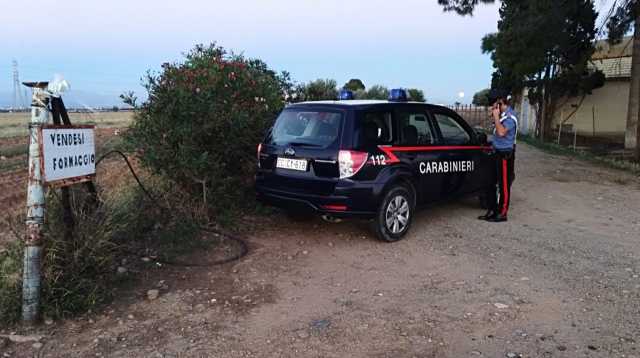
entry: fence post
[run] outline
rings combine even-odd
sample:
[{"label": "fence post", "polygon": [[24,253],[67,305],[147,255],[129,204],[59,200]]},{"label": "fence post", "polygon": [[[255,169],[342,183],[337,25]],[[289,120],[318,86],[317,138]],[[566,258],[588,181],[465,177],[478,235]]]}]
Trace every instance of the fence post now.
[{"label": "fence post", "polygon": [[29,150],[29,171],[27,193],[27,206],[26,229],[23,269],[23,287],[22,318],[25,323],[34,323],[39,317],[41,276],[42,242],[45,207],[45,202],[42,172],[40,135],[42,126],[47,123],[49,116],[48,104],[49,98],[45,90],[47,82],[24,84],[33,88],[31,108],[31,118],[29,126],[30,139]]}]

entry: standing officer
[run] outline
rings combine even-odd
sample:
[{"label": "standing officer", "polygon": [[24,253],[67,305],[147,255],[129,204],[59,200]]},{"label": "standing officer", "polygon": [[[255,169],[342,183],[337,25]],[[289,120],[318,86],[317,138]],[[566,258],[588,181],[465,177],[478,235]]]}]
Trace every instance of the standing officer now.
[{"label": "standing officer", "polygon": [[500,96],[493,106],[491,114],[495,125],[493,140],[493,147],[495,151],[496,177],[496,186],[487,192],[487,197],[489,206],[488,211],[485,215],[480,216],[479,219],[491,222],[503,222],[507,221],[508,210],[511,197],[511,185],[514,179],[515,144],[518,124],[516,115],[510,104],[510,99],[506,96]]}]

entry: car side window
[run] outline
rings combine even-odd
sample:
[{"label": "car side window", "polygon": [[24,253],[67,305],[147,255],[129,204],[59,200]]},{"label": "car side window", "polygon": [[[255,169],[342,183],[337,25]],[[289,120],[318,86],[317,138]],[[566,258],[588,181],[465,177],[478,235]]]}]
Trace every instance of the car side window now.
[{"label": "car side window", "polygon": [[470,136],[464,128],[453,118],[445,114],[439,113],[435,113],[434,115],[437,123],[440,129],[444,143],[448,145],[463,145],[470,144],[471,140]]},{"label": "car side window", "polygon": [[434,137],[430,127],[428,119],[425,113],[419,112],[406,111],[406,112],[398,112],[398,128],[399,136],[398,141],[400,145],[410,146],[421,145],[430,145],[434,144]]},{"label": "car side window", "polygon": [[362,114],[359,123],[359,136],[360,144],[365,147],[388,144],[392,142],[393,135],[392,116],[391,112],[367,112]]}]

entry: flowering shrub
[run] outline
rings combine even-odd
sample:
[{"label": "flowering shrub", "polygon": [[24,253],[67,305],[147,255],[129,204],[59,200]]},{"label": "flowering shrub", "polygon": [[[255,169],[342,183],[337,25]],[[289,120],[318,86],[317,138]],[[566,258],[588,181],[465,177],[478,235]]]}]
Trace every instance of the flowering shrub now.
[{"label": "flowering shrub", "polygon": [[285,104],[284,99],[288,90],[292,87],[287,73],[278,74],[268,68],[264,62],[230,53],[212,43],[208,46],[199,45],[185,55],[185,60],[180,63],[164,63],[159,74],[148,73],[143,83],[148,92],[148,98],[136,111],[133,124],[127,136],[128,141],[138,153],[143,164],[153,172],[167,177],[188,192],[206,201],[211,209],[222,209],[237,208],[250,190],[256,163],[256,146],[261,140],[265,130]]}]

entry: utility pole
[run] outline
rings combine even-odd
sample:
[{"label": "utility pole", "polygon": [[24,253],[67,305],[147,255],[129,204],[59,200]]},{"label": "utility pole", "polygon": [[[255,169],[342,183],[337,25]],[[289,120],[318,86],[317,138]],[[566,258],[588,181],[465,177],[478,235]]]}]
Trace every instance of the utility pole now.
[{"label": "utility pole", "polygon": [[49,96],[46,90],[48,82],[31,82],[24,83],[27,87],[31,87],[33,91],[31,107],[31,118],[29,126],[30,137],[29,152],[29,171],[27,193],[27,207],[26,230],[23,268],[23,294],[22,311],[23,321],[27,323],[35,323],[39,318],[41,278],[42,244],[45,207],[45,201],[41,160],[41,145],[39,135],[42,126],[47,123],[49,116],[48,104]]}]

